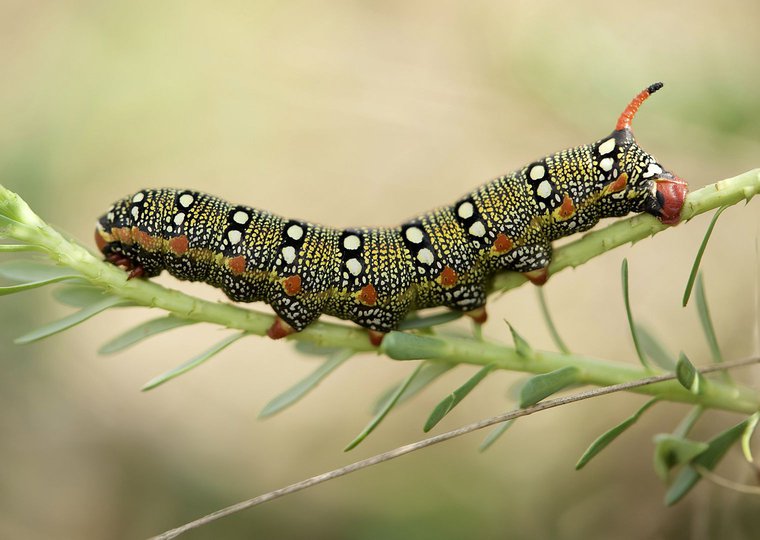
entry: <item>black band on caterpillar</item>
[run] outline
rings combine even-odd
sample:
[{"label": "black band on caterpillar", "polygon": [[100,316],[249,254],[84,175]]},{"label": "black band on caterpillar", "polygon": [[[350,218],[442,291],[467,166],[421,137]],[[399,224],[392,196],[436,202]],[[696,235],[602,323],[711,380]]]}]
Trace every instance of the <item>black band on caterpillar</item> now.
[{"label": "black band on caterpillar", "polygon": [[379,333],[394,330],[410,310],[440,306],[468,312],[483,321],[487,282],[494,272],[509,270],[523,272],[536,283],[545,282],[552,240],[591,228],[602,217],[621,216],[631,212],[649,212],[668,224],[677,224],[687,189],[686,183],[668,171],[637,145],[629,126],[642,101],[663,85],[657,82],[638,94],[622,113],[612,134],[594,143],[555,153],[481,186],[452,205],[425,213],[395,228],[362,228],[341,230],[284,218],[246,206],[233,205],[205,193],[173,189],[144,190],[116,202],[97,223],[96,244],[109,261],[132,270],[132,276],[156,276],[164,269],[180,279],[205,282],[222,289],[233,301],[265,301],[280,317],[268,334],[274,338],[301,330],[324,313],[347,319]]}]

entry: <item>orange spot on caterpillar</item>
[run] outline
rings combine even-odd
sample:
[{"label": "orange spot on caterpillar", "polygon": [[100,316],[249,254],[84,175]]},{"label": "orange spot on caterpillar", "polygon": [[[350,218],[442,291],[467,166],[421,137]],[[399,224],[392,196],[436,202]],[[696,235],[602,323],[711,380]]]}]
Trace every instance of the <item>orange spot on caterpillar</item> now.
[{"label": "orange spot on caterpillar", "polygon": [[189,238],[185,235],[181,235],[181,236],[173,238],[169,240],[169,246],[172,252],[178,256],[180,256],[187,252],[189,248]]},{"label": "orange spot on caterpillar", "polygon": [[443,270],[439,276],[439,282],[442,287],[447,288],[453,287],[457,283],[458,279],[458,275],[453,269],[446,265]]},{"label": "orange spot on caterpillar", "polygon": [[556,211],[556,216],[560,219],[564,220],[569,218],[575,213],[576,209],[573,201],[568,194],[565,194],[561,205]]},{"label": "orange spot on caterpillar", "polygon": [[233,274],[238,275],[242,274],[245,270],[246,266],[246,261],[245,256],[241,255],[236,257],[228,259],[228,265]]},{"label": "orange spot on caterpillar", "polygon": [[375,288],[372,284],[368,284],[359,291],[356,296],[357,300],[363,304],[368,306],[372,306],[376,304],[377,300],[377,293]]},{"label": "orange spot on caterpillar", "polygon": [[277,315],[273,323],[267,331],[267,336],[273,339],[280,339],[285,337],[295,332],[295,329],[285,322]]},{"label": "orange spot on caterpillar", "polygon": [[115,239],[123,244],[127,245],[131,245],[133,242],[133,240],[130,229],[126,227],[122,228],[116,228],[112,229],[112,234]]},{"label": "orange spot on caterpillar", "polygon": [[101,253],[108,244],[100,230],[96,229],[95,234],[95,242],[98,249]]},{"label": "orange spot on caterpillar", "polygon": [[548,272],[547,268],[542,268],[524,273],[522,274],[535,285],[541,285],[545,284],[548,278]]},{"label": "orange spot on caterpillar", "polygon": [[147,251],[154,251],[158,249],[160,244],[161,239],[159,238],[153,237],[149,234],[139,229],[138,227],[134,226],[131,231],[131,235],[134,241]]},{"label": "orange spot on caterpillar", "polygon": [[511,239],[507,237],[504,233],[499,233],[496,238],[493,245],[493,251],[500,253],[507,252],[513,248],[513,243]]},{"label": "orange spot on caterpillar", "polygon": [[623,172],[614,182],[608,185],[607,189],[607,193],[614,193],[622,191],[627,186],[628,177],[627,173]]},{"label": "orange spot on caterpillar", "polygon": [[301,291],[301,277],[298,275],[293,275],[286,278],[282,281],[282,285],[285,292],[288,296],[293,296],[297,294]]}]

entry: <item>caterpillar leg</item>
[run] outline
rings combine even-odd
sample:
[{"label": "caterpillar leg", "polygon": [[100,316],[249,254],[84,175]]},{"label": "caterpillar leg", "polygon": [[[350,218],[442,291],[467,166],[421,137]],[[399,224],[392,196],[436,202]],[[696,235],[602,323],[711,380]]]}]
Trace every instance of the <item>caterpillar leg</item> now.
[{"label": "caterpillar leg", "polygon": [[545,267],[539,269],[523,272],[524,276],[535,285],[540,286],[545,284],[548,278],[548,269]]},{"label": "caterpillar leg", "polygon": [[374,330],[368,329],[368,334],[369,340],[372,345],[376,347],[380,347],[382,341],[386,334],[386,332],[382,332]]},{"label": "caterpillar leg", "polygon": [[283,338],[287,336],[296,332],[296,330],[286,322],[278,316],[276,316],[274,321],[266,333],[268,337],[275,340]]},{"label": "caterpillar leg", "polygon": [[484,324],[487,320],[488,316],[485,306],[481,306],[471,311],[464,312],[464,315],[472,319],[475,323],[480,325]]}]

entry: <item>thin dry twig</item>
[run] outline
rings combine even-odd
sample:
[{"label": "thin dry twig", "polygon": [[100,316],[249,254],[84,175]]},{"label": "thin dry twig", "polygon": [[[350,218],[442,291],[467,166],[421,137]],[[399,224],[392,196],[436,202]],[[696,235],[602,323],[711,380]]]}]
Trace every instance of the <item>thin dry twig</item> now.
[{"label": "thin dry twig", "polygon": [[[486,427],[560,406],[599,396],[666,381],[676,378],[676,374],[664,374],[615,385],[579,392],[571,395],[544,401],[530,407],[514,410],[472,423],[451,431],[399,447],[394,449],[312,477],[224,508],[193,521],[153,537],[149,540],[169,540],[189,531],[221,518],[238,512],[349,474],[442,442],[447,441]],[[699,373],[706,373],[725,370],[760,363],[760,357],[752,357],[747,359],[699,368]]]}]

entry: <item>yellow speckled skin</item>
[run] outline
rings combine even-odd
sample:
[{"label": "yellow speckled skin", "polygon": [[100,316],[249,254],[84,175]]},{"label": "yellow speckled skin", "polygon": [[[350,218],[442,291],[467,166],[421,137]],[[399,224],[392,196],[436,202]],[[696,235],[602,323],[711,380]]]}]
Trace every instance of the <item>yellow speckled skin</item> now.
[{"label": "yellow speckled skin", "polygon": [[149,278],[165,269],[178,278],[206,282],[223,290],[233,301],[264,301],[295,330],[301,330],[323,313],[354,321],[360,325],[383,333],[394,329],[410,310],[441,306],[467,312],[485,305],[488,281],[497,271],[510,270],[525,272],[546,268],[552,258],[551,241],[592,227],[600,218],[644,211],[659,215],[663,203],[656,190],[655,179],[674,178],[637,145],[628,127],[594,143],[553,154],[485,184],[451,205],[427,212],[393,229],[363,228],[340,230],[288,219],[245,206],[233,205],[213,196],[193,191],[170,189],[144,190],[116,202],[98,222],[98,244],[109,260],[126,260]]}]

